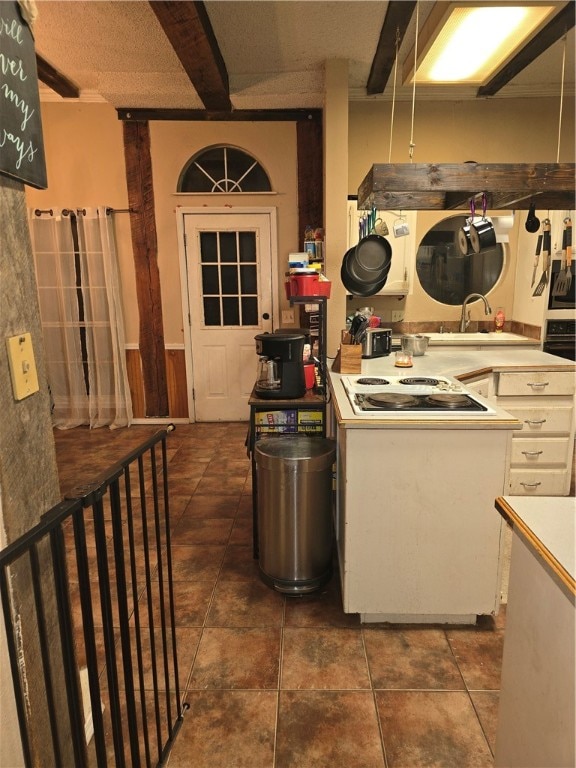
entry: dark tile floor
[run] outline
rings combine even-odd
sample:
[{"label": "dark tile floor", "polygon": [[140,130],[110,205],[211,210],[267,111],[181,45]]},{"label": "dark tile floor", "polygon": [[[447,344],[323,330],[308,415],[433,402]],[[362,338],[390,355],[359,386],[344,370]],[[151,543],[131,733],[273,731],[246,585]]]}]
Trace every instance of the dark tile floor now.
[{"label": "dark tile floor", "polygon": [[[251,471],[244,444],[247,424],[221,423],[178,426],[168,439],[169,478],[180,672],[184,700],[190,705],[168,765],[201,768],[324,768],[375,768],[382,765],[391,768],[493,766],[505,612],[495,620],[484,618],[477,627],[361,626],[356,615],[343,614],[337,575],[321,592],[305,597],[283,597],[262,584],[252,553]],[[108,467],[158,429],[149,425],[114,431],[79,429],[56,433],[57,457],[63,493]]]}]

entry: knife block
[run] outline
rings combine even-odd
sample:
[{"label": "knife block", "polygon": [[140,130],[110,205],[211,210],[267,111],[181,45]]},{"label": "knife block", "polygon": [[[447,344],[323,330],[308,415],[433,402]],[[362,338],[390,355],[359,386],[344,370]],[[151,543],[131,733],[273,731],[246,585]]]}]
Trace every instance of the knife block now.
[{"label": "knife block", "polygon": [[356,374],[361,373],[362,357],[362,344],[353,344],[347,343],[343,340],[339,348],[332,366],[332,371],[339,373],[352,374]]}]

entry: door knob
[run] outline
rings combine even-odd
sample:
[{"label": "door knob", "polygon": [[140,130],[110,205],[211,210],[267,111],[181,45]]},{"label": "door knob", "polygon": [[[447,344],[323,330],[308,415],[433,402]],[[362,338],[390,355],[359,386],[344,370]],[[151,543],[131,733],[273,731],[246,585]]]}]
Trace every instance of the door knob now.
[{"label": "door knob", "polygon": [[265,312],[266,313],[263,313],[262,317],[264,320],[268,320],[270,317],[269,313]]}]

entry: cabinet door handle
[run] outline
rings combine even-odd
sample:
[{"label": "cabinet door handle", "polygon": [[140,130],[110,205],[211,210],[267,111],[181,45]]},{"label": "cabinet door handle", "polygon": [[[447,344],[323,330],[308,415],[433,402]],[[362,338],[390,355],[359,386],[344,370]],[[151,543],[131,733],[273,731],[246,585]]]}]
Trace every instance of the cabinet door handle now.
[{"label": "cabinet door handle", "polygon": [[528,456],[538,456],[542,454],[544,452],[541,450],[537,451],[522,451],[523,455]]},{"label": "cabinet door handle", "polygon": [[543,388],[549,385],[549,382],[528,382],[527,385],[533,388]]},{"label": "cabinet door handle", "polygon": [[532,420],[528,419],[523,422],[529,425],[540,425],[545,424],[547,420],[546,419]]},{"label": "cabinet door handle", "polygon": [[523,482],[519,483],[525,488],[536,488],[541,485],[541,482],[537,481],[532,483]]}]

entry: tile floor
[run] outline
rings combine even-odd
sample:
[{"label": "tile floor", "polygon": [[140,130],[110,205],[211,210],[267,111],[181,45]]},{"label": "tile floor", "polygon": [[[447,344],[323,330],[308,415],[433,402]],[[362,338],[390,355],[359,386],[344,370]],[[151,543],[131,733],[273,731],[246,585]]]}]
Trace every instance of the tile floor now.
[{"label": "tile floor", "polygon": [[[168,439],[169,479],[173,532],[173,549],[180,669],[185,700],[190,706],[169,760],[169,767],[230,768],[243,765],[252,768],[392,768],[493,766],[505,612],[495,620],[484,618],[477,627],[360,626],[357,616],[342,613],[337,575],[322,592],[305,597],[283,597],[262,584],[252,553],[251,471],[244,444],[247,424],[221,423],[178,426]],[[55,433],[62,492],[102,471],[158,429],[148,425],[113,431],[80,429]]]}]

